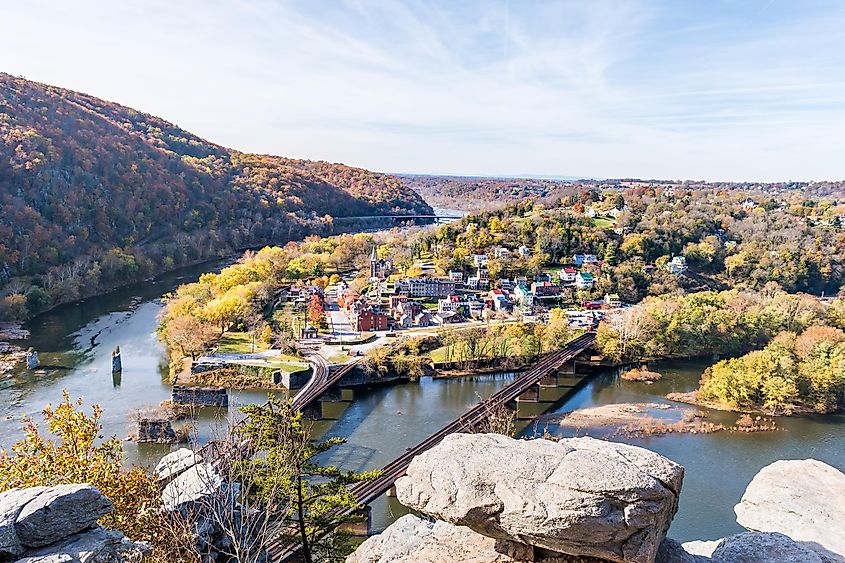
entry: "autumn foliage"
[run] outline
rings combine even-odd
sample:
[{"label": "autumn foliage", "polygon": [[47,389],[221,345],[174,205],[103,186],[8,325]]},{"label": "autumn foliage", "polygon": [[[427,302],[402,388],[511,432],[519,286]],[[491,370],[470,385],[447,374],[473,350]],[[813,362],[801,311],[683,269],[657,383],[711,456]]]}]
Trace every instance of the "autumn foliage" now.
[{"label": "autumn foliage", "polygon": [[170,268],[243,247],[300,238],[311,232],[326,233],[332,229],[332,217],[396,213],[431,213],[430,207],[396,178],[342,165],[242,153],[210,143],[159,118],[89,96],[0,73],[0,291],[0,313],[9,318],[28,316],[53,304],[81,298]]}]

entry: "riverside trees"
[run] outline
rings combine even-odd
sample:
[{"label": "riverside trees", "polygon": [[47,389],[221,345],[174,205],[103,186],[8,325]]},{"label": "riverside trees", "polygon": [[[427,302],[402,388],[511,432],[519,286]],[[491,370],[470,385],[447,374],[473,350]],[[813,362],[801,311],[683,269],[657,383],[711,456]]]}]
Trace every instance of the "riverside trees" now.
[{"label": "riverside trees", "polygon": [[794,411],[833,412],[845,406],[845,335],[840,329],[824,326],[811,326],[799,334],[792,332],[782,332],[764,348],[737,358],[720,361],[705,371],[698,394],[699,400],[727,405],[732,408],[763,408],[774,414],[789,414]]},{"label": "riverside trees", "polygon": [[650,297],[640,304],[612,314],[607,321],[600,324],[597,335],[597,343],[603,355],[612,361],[626,363],[659,358],[688,357],[712,354],[738,354],[764,345],[782,331],[801,331],[810,326],[825,323],[830,306],[810,295],[788,293],[775,286],[768,286],[764,292],[734,290],[719,292],[701,292],[682,295]]}]

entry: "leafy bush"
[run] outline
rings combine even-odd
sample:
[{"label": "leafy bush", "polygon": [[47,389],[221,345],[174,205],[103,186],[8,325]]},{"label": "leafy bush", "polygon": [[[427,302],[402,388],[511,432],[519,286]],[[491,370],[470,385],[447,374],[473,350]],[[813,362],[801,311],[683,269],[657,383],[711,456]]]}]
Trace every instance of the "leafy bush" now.
[{"label": "leafy bush", "polygon": [[172,536],[160,510],[160,494],[158,485],[153,477],[140,467],[124,468],[125,453],[119,440],[115,437],[104,439],[100,420],[103,412],[99,405],[93,405],[91,415],[84,413],[82,400],[72,401],[65,390],[61,403],[55,407],[48,405],[42,412],[46,433],[30,418],[23,420],[24,437],[13,445],[10,451],[0,450],[0,491],[17,488],[78,483],[90,483],[113,502],[115,511],[99,520],[104,527],[120,531],[134,541],[150,541],[154,547],[153,560],[164,562],[189,561],[173,545]]}]

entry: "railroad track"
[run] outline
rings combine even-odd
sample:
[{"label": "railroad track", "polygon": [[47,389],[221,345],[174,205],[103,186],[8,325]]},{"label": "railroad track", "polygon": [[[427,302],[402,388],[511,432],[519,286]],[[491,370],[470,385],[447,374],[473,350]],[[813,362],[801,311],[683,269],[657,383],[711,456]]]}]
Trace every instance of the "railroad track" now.
[{"label": "railroad track", "polygon": [[[303,410],[317,400],[344,376],[354,368],[358,361],[343,366],[332,373],[325,359],[318,355],[308,357],[308,361],[312,364],[313,374],[307,383],[297,393],[292,400],[293,410]],[[209,462],[216,467],[220,466],[229,453],[226,448],[236,447],[245,448],[250,447],[246,443],[233,446],[214,441],[210,441],[201,447],[197,452],[204,460],[210,458]],[[247,419],[243,418],[232,427],[229,432],[246,424]]]},{"label": "railroad track", "polygon": [[322,362],[321,373],[319,378],[316,373],[303,388],[297,393],[292,402],[294,410],[303,410],[309,406],[327,392],[330,388],[339,383],[342,378],[354,369],[360,360],[344,365],[333,372],[329,370],[328,366],[323,358],[318,357],[320,362]]},{"label": "railroad track", "polygon": [[[352,486],[351,490],[361,504],[368,504],[389,490],[397,480],[404,475],[413,458],[437,445],[448,435],[475,427],[484,419],[491,409],[510,403],[545,377],[592,346],[595,342],[595,333],[587,333],[574,339],[563,349],[544,356],[531,369],[516,377],[514,381],[474,407],[460,417],[456,419],[382,468],[382,473],[378,478]],[[286,561],[298,553],[301,547],[299,544],[286,544],[277,539],[268,546],[271,561],[275,563]],[[344,509],[338,515],[354,513],[356,509]]]}]

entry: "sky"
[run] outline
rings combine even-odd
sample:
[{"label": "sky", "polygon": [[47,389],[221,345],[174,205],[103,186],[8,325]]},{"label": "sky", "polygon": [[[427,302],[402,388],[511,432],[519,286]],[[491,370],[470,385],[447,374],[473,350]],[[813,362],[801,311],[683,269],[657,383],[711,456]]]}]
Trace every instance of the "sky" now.
[{"label": "sky", "polygon": [[802,0],[642,0],[553,2],[448,0],[441,2],[282,0],[162,0],[112,1],[0,0],[0,71],[80,91],[162,117],[208,140],[240,150],[338,162],[386,172],[505,176],[556,176],[768,181],[845,179],[845,2]]}]

